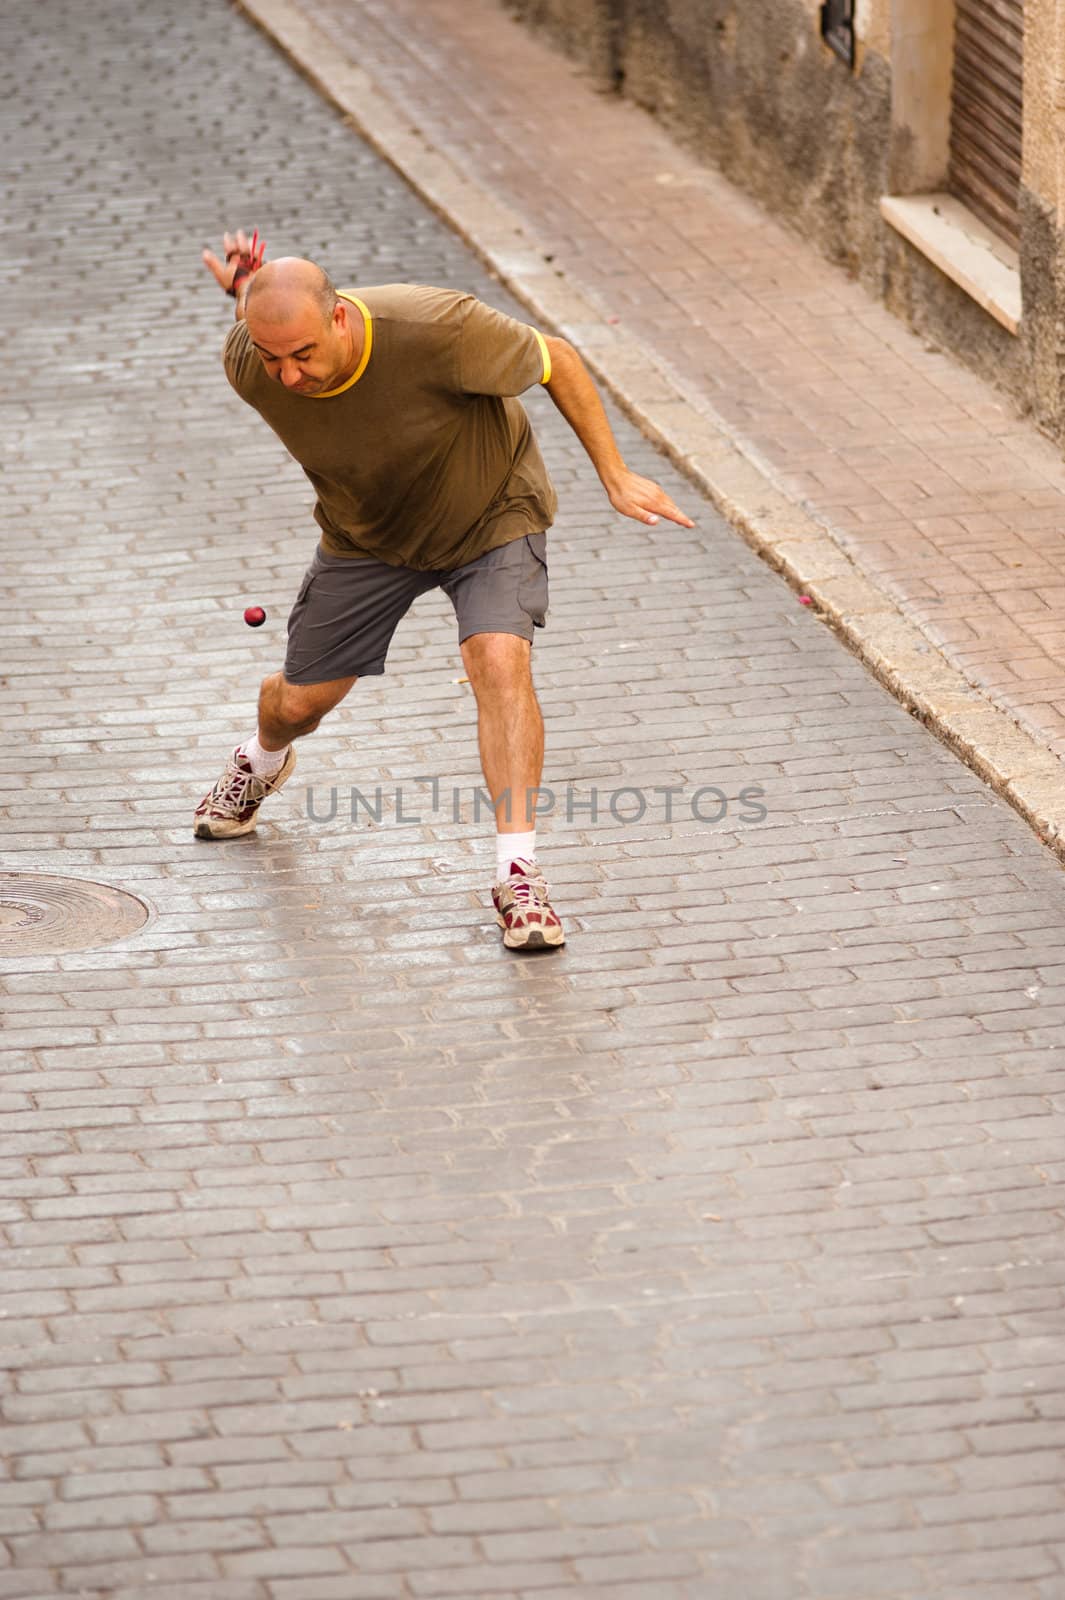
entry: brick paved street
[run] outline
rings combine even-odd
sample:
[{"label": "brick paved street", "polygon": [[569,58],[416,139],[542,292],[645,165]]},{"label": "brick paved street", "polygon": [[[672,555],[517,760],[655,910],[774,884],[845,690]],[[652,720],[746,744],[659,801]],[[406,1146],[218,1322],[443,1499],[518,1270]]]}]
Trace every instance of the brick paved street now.
[{"label": "brick paved street", "polygon": [[[253,839],[213,845],[192,840],[190,811],[250,722],[258,676],[278,665],[286,609],[314,544],[307,481],[225,383],[218,357],[230,310],[198,262],[225,224],[261,225],[272,253],[311,252],[347,283],[405,278],[465,286],[514,311],[499,286],[251,25],[219,0],[8,0],[0,116],[19,182],[0,271],[15,317],[5,392],[3,870],[98,880],[144,898],[150,922],[110,949],[3,959],[0,1600],[803,1600],[1060,1600],[1065,1593],[1064,908],[1061,867],[1018,817],[904,711],[626,423],[616,423],[626,455],[697,516],[695,531],[621,523],[545,394],[528,400],[560,491],[550,625],[535,651],[557,813],[542,825],[542,858],[570,937],[564,953],[523,962],[502,951],[487,902],[493,864],[487,820],[474,820],[475,730],[446,599],[423,599],[401,628],[386,677],[365,684],[301,751],[298,772]],[[351,815],[351,788],[382,797],[380,820]],[[240,617],[251,600],[271,614],[255,632]],[[738,796],[763,789],[764,820]]]}]

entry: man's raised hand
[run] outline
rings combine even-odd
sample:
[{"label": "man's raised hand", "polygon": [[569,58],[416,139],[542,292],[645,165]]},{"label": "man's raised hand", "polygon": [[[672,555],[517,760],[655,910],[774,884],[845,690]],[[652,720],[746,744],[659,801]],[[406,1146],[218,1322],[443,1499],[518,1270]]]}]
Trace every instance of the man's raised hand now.
[{"label": "man's raised hand", "polygon": [[236,296],[241,284],[262,267],[265,257],[265,242],[260,240],[257,229],[250,240],[243,230],[238,230],[235,234],[225,233],[223,237],[223,260],[205,248],[201,258],[219,284],[229,295]]}]

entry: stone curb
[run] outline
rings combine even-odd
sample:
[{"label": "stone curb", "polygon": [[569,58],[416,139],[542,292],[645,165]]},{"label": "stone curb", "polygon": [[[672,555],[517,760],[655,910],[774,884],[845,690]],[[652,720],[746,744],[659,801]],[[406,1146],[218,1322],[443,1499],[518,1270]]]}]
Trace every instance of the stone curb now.
[{"label": "stone curb", "polygon": [[647,344],[615,326],[595,296],[554,264],[528,233],[522,218],[430,144],[408,116],[365,70],[343,55],[294,0],[236,0],[240,7],[370,144],[463,239],[538,320],[575,344],[594,375],[649,438],[661,447],[765,561],[787,578],[912,714],[917,717],[1026,818],[1041,839],[1065,860],[1065,779],[1060,761],[990,702],[953,667],[890,597],[864,574],[827,527],[780,487],[775,474],[697,391]]}]

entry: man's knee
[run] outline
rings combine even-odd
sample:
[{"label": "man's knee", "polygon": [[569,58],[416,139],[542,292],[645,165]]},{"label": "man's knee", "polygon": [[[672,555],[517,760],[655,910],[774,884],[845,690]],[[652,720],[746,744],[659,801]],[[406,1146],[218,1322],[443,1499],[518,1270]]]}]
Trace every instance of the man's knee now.
[{"label": "man's knee", "polygon": [[531,644],[519,635],[482,633],[470,636],[462,643],[462,654],[475,695],[525,692],[531,685]]}]

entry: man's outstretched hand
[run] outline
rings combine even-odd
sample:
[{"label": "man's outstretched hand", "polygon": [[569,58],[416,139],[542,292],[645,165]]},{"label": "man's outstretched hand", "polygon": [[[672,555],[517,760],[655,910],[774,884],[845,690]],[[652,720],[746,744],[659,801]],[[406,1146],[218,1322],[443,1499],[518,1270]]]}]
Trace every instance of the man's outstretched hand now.
[{"label": "man's outstretched hand", "polygon": [[244,230],[238,230],[235,234],[225,233],[223,237],[224,259],[220,259],[209,250],[203,250],[202,259],[221,287],[230,295],[236,295],[241,285],[262,267],[265,257],[265,243],[259,239],[258,230],[254,232],[250,241]]},{"label": "man's outstretched hand", "polygon": [[620,513],[651,526],[656,525],[661,516],[688,529],[694,527],[693,521],[682,512],[658,484],[625,468],[605,484],[612,506]]}]

